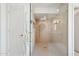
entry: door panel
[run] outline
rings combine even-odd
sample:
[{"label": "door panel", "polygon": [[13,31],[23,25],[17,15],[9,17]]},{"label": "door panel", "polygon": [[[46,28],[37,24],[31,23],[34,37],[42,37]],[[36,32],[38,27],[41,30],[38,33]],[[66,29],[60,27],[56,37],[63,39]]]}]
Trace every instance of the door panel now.
[{"label": "door panel", "polygon": [[25,51],[26,47],[26,45],[25,47],[26,43],[25,39],[26,40],[25,32],[26,34],[25,30],[26,32],[25,24],[26,18],[25,14],[26,16],[24,9],[25,11],[25,4],[9,4],[7,5],[8,11],[8,15],[9,27],[8,32],[9,30],[9,55],[13,55],[18,56],[16,55],[20,56],[25,55],[26,51],[25,53],[26,49]]}]

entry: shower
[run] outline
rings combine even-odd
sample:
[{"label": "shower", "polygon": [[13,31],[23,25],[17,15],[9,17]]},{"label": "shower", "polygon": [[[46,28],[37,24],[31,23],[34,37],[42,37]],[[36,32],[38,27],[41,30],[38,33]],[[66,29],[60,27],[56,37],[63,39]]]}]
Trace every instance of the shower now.
[{"label": "shower", "polygon": [[[34,33],[35,31],[35,36],[33,37],[35,37],[34,41],[35,41],[32,50],[33,48],[32,52],[32,56],[43,56],[50,55],[48,56],[53,55],[59,55],[57,56],[62,55],[67,55],[67,28],[66,30],[67,26],[67,4],[51,4],[53,3],[49,4],[40,4],[42,3],[38,4],[33,4],[35,3],[31,4],[32,6],[32,16],[33,14],[32,18],[34,22],[32,23],[34,23],[33,28],[35,29]],[[62,12],[63,7],[64,9]],[[59,52],[62,51],[61,53]],[[54,7],[55,5],[55,9]],[[62,5],[64,6],[61,6]],[[57,49],[59,50],[56,50]]]}]

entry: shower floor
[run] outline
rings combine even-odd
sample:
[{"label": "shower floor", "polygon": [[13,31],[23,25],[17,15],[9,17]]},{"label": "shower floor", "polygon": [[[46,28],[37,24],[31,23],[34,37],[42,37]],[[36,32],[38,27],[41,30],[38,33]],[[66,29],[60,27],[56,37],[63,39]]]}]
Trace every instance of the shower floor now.
[{"label": "shower floor", "polygon": [[37,43],[34,49],[33,48],[32,56],[66,56],[67,54],[67,49],[63,44],[59,43],[48,43],[50,44],[44,43]]}]

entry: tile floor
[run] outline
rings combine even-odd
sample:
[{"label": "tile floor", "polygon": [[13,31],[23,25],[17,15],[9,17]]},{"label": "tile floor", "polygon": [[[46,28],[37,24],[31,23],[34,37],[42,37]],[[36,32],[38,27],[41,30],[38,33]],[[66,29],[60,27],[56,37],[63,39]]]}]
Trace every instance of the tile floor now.
[{"label": "tile floor", "polygon": [[33,56],[66,56],[67,54],[67,49],[63,44],[59,43],[48,43],[50,44],[42,43],[38,43],[33,50],[32,55]]}]

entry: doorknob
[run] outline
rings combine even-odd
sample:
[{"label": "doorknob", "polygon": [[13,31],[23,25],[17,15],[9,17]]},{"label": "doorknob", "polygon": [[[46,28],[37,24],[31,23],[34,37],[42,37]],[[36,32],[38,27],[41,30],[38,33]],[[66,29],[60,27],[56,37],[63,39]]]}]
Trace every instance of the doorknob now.
[{"label": "doorknob", "polygon": [[15,36],[19,37],[24,37],[24,35],[22,34],[18,35]]},{"label": "doorknob", "polygon": [[21,34],[20,36],[23,37],[25,35]]}]

